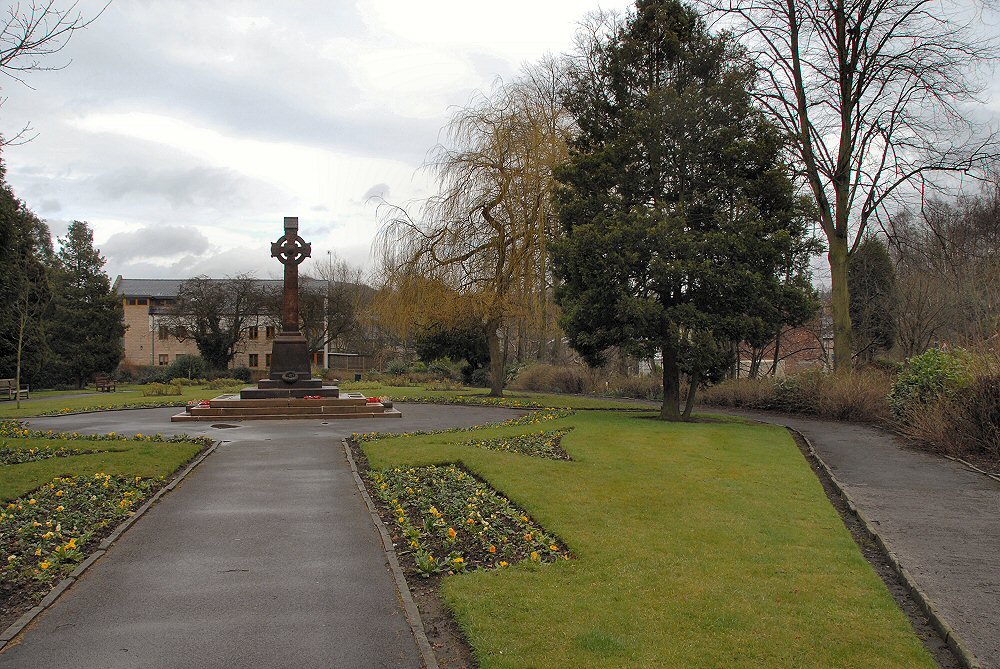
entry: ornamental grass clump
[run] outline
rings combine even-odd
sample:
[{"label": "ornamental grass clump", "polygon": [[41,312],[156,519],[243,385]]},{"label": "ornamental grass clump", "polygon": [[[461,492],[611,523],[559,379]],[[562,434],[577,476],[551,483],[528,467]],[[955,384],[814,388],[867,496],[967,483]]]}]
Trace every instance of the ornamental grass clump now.
[{"label": "ornamental grass clump", "polygon": [[524,512],[487,484],[456,465],[442,465],[370,471],[367,475],[374,493],[381,502],[384,517],[401,540],[400,554],[411,558],[413,570],[424,576],[440,573],[457,573],[476,568],[503,568],[520,561],[551,562],[570,559],[569,551],[554,537],[548,534]]},{"label": "ornamental grass clump", "polygon": [[463,442],[463,445],[478,448],[515,453],[536,457],[561,460],[572,460],[570,456],[560,445],[562,438],[570,431],[567,429],[558,430],[542,431],[518,435],[500,437],[492,439],[472,440]]},{"label": "ornamental grass clump", "polygon": [[54,582],[73,569],[84,557],[89,542],[102,534],[103,529],[117,524],[133,513],[160,485],[160,481],[134,476],[117,476],[101,472],[87,477],[60,477],[26,495],[12,501],[0,508],[0,602],[6,601],[16,592],[34,582],[46,584]]}]

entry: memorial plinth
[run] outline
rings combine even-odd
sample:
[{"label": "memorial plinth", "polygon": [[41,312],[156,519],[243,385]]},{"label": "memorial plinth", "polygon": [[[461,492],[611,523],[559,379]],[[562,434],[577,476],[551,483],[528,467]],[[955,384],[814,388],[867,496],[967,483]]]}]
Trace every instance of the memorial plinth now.
[{"label": "memorial plinth", "polygon": [[207,402],[187,407],[186,411],[170,418],[175,422],[229,419],[234,420],[312,418],[337,419],[383,417],[401,417],[401,412],[379,402],[373,402],[360,393],[341,393],[338,387],[323,385],[323,380],[312,377],[308,343],[299,329],[298,265],[311,255],[311,245],[298,236],[298,218],[287,216],[284,220],[284,235],[271,245],[271,255],[284,265],[282,309],[282,331],[273,340],[269,377],[258,382],[257,387],[244,388],[239,395],[222,395]]}]

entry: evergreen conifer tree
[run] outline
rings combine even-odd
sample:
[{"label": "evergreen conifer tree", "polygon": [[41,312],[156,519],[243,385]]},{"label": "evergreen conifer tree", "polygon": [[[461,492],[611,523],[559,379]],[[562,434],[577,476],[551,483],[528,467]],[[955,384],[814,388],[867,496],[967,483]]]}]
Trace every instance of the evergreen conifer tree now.
[{"label": "evergreen conifer tree", "polygon": [[[574,348],[592,362],[599,362],[605,349],[615,345],[646,354],[662,352],[664,400],[661,418],[675,420],[689,417],[696,387],[705,380],[719,377],[734,361],[735,346],[752,333],[771,328],[777,304],[791,321],[806,317],[814,305],[811,290],[800,281],[786,281],[795,243],[806,233],[804,211],[784,164],[782,138],[754,106],[749,92],[754,75],[731,37],[711,35],[696,11],[677,0],[640,0],[626,20],[596,31],[576,62],[565,103],[579,126],[568,164],[556,174],[562,186],[556,197],[565,236],[554,244],[555,269],[561,281],[556,295],[563,309],[562,324]],[[691,380],[683,415],[679,406],[681,373]]]},{"label": "evergreen conifer tree", "polygon": [[71,381],[80,387],[96,373],[113,371],[123,356],[123,336],[125,331],[122,300],[113,292],[108,276],[102,271],[106,261],[94,247],[92,232],[86,222],[74,221],[70,224],[66,237],[59,240],[61,247],[57,254],[53,276],[54,297],[48,331],[50,347],[55,355],[55,363],[58,374],[64,381]]}]

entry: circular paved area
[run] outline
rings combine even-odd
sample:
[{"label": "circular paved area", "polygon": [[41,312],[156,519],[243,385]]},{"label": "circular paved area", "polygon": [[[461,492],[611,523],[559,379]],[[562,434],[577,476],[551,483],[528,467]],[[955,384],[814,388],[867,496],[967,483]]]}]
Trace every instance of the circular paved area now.
[{"label": "circular paved area", "polygon": [[315,420],[224,422],[232,428],[211,427],[217,423],[169,423],[177,408],[136,410],[29,419],[36,430],[207,435],[223,444],[135,524],[85,575],[0,655],[0,668],[136,667],[420,667],[419,656],[386,563],[381,543],[352,477],[340,441],[353,432],[432,430],[506,420],[526,412],[494,408],[403,404],[403,419]]}]

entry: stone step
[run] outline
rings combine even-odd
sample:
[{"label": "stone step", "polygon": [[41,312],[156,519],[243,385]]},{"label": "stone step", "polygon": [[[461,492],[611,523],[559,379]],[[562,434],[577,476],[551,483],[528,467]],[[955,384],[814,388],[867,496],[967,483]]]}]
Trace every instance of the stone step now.
[{"label": "stone step", "polygon": [[240,399],[236,398],[230,399],[216,398],[210,401],[213,408],[274,407],[304,407],[327,406],[358,406],[363,407],[368,404],[367,398],[340,398],[307,399],[287,398],[257,399]]},{"label": "stone step", "polygon": [[224,406],[217,406],[213,403],[211,407],[192,407],[189,412],[191,415],[218,416],[233,416],[267,414],[272,415],[345,415],[359,413],[382,413],[385,409],[382,404],[359,405],[350,406],[338,405],[315,404],[311,406],[262,406],[252,407],[242,406],[238,407]]},{"label": "stone step", "polygon": [[171,422],[186,422],[232,420],[236,421],[253,420],[327,419],[398,418],[402,418],[401,411],[394,409],[386,409],[382,412],[364,412],[344,414],[275,414],[277,413],[233,416],[228,414],[224,415],[194,415],[184,412],[171,417]]}]

